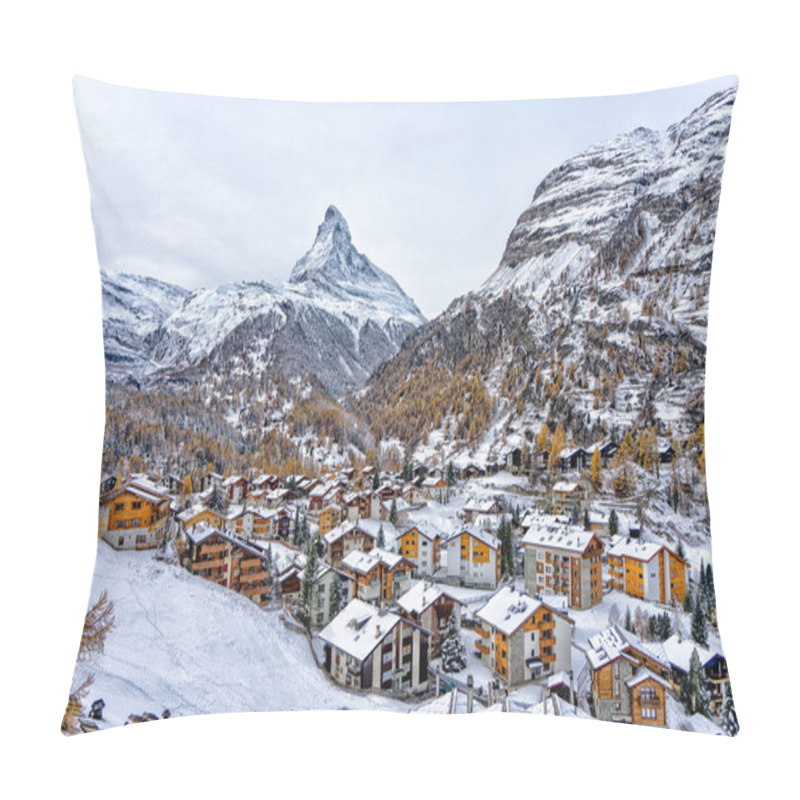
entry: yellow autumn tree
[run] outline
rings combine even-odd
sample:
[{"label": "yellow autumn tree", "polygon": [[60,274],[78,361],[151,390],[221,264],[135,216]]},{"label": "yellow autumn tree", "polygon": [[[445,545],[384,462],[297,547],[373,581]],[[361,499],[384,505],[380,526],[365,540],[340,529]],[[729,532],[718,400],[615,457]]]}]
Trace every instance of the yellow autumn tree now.
[{"label": "yellow autumn tree", "polygon": [[544,423],[537,437],[537,450],[542,451],[549,450],[551,434],[547,425]]},{"label": "yellow autumn tree", "polygon": [[559,465],[560,455],[566,446],[566,435],[561,425],[558,425],[553,435],[548,465],[550,472],[556,472]]},{"label": "yellow autumn tree", "polygon": [[602,459],[599,447],[595,449],[595,450],[590,463],[590,480],[595,490],[599,490],[602,485]]}]

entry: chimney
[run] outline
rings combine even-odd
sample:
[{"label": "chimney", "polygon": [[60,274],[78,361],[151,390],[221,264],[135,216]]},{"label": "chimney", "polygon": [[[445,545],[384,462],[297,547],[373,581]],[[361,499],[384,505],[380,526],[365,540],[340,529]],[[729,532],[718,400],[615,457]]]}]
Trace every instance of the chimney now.
[{"label": "chimney", "polygon": [[375,638],[379,638],[381,632],[380,625],[376,625],[375,634]]},{"label": "chimney", "polygon": [[467,677],[467,713],[473,713],[473,688],[474,680],[471,672]]}]

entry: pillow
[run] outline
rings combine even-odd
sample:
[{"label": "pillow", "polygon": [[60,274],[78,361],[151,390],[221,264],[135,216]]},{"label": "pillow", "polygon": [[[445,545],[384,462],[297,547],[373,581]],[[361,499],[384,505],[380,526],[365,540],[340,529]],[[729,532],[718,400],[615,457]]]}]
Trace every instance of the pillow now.
[{"label": "pillow", "polygon": [[407,713],[512,712],[555,715],[733,735],[738,727],[717,620],[705,470],[703,398],[710,270],[724,158],[737,83],[730,77],[648,94],[565,100],[468,103],[313,104],[231,99],[141,91],[77,77],[74,86],[101,271],[107,400],[94,583],[62,730],[69,734],[198,713],[307,709],[381,709]]}]

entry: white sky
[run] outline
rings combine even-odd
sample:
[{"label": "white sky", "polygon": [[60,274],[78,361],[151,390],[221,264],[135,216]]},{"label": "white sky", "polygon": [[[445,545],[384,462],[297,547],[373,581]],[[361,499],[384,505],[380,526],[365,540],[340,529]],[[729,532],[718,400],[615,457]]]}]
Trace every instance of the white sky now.
[{"label": "white sky", "polygon": [[498,266],[510,230],[530,202],[537,184],[550,170],[592,144],[638,126],[662,129],[682,118],[715,91],[736,82],[730,77],[652,93],[581,99],[472,103],[294,103],[163,93],[119,87],[80,77],[75,79],[75,97],[90,182],[99,263],[106,268],[148,275],[192,289],[237,280],[263,280],[278,285],[287,279],[294,264],[311,245],[327,206],[334,203],[347,219],[356,248],[396,279],[429,319],[444,309],[452,299],[480,286]]}]

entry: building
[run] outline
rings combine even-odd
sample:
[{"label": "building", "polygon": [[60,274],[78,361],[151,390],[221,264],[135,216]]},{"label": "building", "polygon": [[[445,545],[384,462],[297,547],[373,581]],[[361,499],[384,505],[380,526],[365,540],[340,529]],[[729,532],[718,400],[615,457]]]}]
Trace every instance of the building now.
[{"label": "building", "polygon": [[440,499],[448,488],[448,484],[445,478],[440,476],[432,476],[424,479],[419,488],[420,493],[427,499],[436,501]]},{"label": "building", "polygon": [[522,540],[524,551],[524,568],[525,590],[531,594],[555,593],[565,595],[571,608],[585,609],[602,601],[602,557],[605,547],[597,534],[570,526],[556,524],[530,527]]},{"label": "building", "polygon": [[688,563],[665,545],[659,543],[628,538],[620,539],[607,550],[609,570],[609,578],[611,587],[635,597],[665,605],[675,602],[682,603],[686,592],[688,570]]},{"label": "building", "polygon": [[673,683],[678,687],[689,672],[692,652],[696,650],[707,679],[710,697],[710,707],[713,713],[719,713],[724,705],[729,678],[726,657],[718,651],[703,647],[692,641],[683,639],[679,634],[674,634],[663,642],[663,649],[671,666]]},{"label": "building", "polygon": [[591,693],[594,715],[602,720],[657,726],[666,726],[666,694],[673,689],[668,680],[670,667],[663,652],[657,644],[649,645],[642,642],[634,635],[616,625],[590,637],[586,653],[586,657],[591,676]]},{"label": "building", "polygon": [[502,587],[476,614],[476,635],[475,648],[490,669],[511,687],[558,671],[571,669],[571,649],[573,620],[564,613],[543,602],[510,587]]},{"label": "building", "polygon": [[394,600],[407,591],[412,579],[413,564],[398,554],[375,547],[368,552],[353,550],[342,559],[340,565],[342,571],[356,582],[355,596],[363,601],[373,603],[382,603]]},{"label": "building", "polygon": [[501,577],[500,540],[489,532],[472,527],[465,527],[461,532],[449,537],[444,546],[447,556],[447,580],[470,586],[496,587]]},{"label": "building", "polygon": [[417,574],[432,576],[440,567],[440,549],[442,538],[440,533],[424,523],[418,523],[399,536],[399,552],[407,559],[415,565]]},{"label": "building", "polygon": [[[322,561],[318,561],[311,605],[311,625],[316,628],[321,628],[328,624],[335,615],[336,605],[335,595],[338,591],[339,611],[354,597],[355,583],[352,578]],[[306,576],[307,566],[298,570],[297,575],[299,582],[298,590],[292,593],[295,599]]]},{"label": "building", "polygon": [[244,501],[248,491],[248,482],[246,478],[242,476],[231,476],[223,481],[222,488],[229,503],[240,503]]},{"label": "building", "polygon": [[579,508],[583,498],[583,492],[577,482],[559,481],[553,486],[552,493],[552,514],[571,516],[575,510]]},{"label": "building", "polygon": [[415,583],[397,600],[401,615],[419,624],[431,633],[431,659],[441,654],[442,639],[446,631],[451,616],[455,614],[458,626],[461,627],[461,610],[463,603],[452,596],[445,588],[421,579]]},{"label": "building", "polygon": [[206,524],[202,524],[183,531],[187,549],[183,553],[183,562],[192,573],[244,595],[260,606],[268,604],[272,581],[266,552],[245,542],[234,535]]},{"label": "building", "polygon": [[467,523],[472,523],[477,516],[496,516],[503,513],[503,508],[497,500],[492,498],[478,499],[470,498],[464,506],[464,518]]},{"label": "building", "polygon": [[385,691],[423,692],[427,689],[430,634],[422,627],[394,613],[383,610],[354,598],[319,634],[324,644],[325,668],[336,682],[352,688]]},{"label": "building", "polygon": [[342,522],[321,537],[325,547],[325,560],[334,567],[338,567],[345,556],[352,551],[358,550],[367,553],[376,545],[376,538],[357,524],[350,522]]},{"label": "building", "polygon": [[320,510],[318,520],[319,534],[323,536],[331,531],[342,522],[342,508],[337,505],[333,504],[326,506]]},{"label": "building", "polygon": [[169,518],[171,498],[167,494],[166,488],[155,484],[145,477],[139,476],[120,485],[118,483],[108,494],[101,497],[98,535],[117,550],[147,549],[159,546],[164,540]]}]

